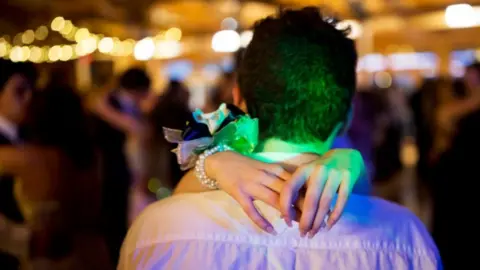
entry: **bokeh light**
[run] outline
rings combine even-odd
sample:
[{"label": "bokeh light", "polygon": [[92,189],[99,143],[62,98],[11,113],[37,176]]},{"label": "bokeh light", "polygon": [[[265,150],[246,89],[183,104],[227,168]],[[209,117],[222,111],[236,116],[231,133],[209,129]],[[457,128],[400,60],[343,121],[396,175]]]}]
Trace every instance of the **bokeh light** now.
[{"label": "bokeh light", "polygon": [[223,52],[221,53],[233,52],[237,51],[240,47],[241,42],[240,40],[240,36],[236,31],[230,30],[223,30],[216,33],[215,34],[212,39],[211,46],[212,44],[212,49],[216,52]]},{"label": "bokeh light", "polygon": [[231,17],[229,17],[222,20],[221,24],[221,28],[225,30],[236,30],[238,27],[238,21]]},{"label": "bokeh light", "polygon": [[92,53],[97,49],[97,41],[96,37],[92,36],[91,36],[86,39],[85,39],[78,43],[75,50],[77,55],[82,56]]},{"label": "bokeh light", "polygon": [[70,20],[66,20],[64,23],[63,27],[60,29],[60,33],[63,35],[67,35],[71,33],[71,32],[74,28],[73,24]]},{"label": "bokeh light", "polygon": [[449,27],[454,28],[463,28],[475,26],[478,23],[478,19],[476,15],[475,11],[471,5],[467,4],[455,4],[447,7],[445,13],[445,22]]},{"label": "bokeh light", "polygon": [[3,41],[1,42],[0,43],[0,57],[4,57],[4,56],[8,55],[9,51],[9,44],[7,42]]},{"label": "bokeh light", "polygon": [[84,40],[90,37],[90,33],[88,29],[84,28],[79,28],[81,29],[78,29],[75,35],[75,40],[78,44],[79,43]]},{"label": "bokeh light", "polygon": [[240,41],[241,47],[246,48],[249,44],[251,41],[253,37],[253,31],[249,30],[245,31],[240,34]]},{"label": "bokeh light", "polygon": [[23,58],[22,55],[23,52],[21,47],[19,46],[15,46],[11,49],[10,54],[10,60],[14,62],[19,62]]},{"label": "bokeh light", "polygon": [[73,55],[73,49],[71,45],[64,45],[66,46],[62,46],[61,50],[61,54],[60,55],[59,60],[63,61],[67,61],[72,59]]},{"label": "bokeh light", "polygon": [[114,43],[113,39],[109,37],[104,37],[106,38],[102,38],[98,44],[98,50],[103,53],[109,53],[113,50],[114,44]]},{"label": "bokeh light", "polygon": [[123,51],[123,55],[127,56],[133,54],[136,42],[132,39],[128,39],[122,42]]},{"label": "bokeh light", "polygon": [[374,81],[377,87],[384,89],[391,87],[392,83],[393,80],[391,75],[387,72],[377,72],[374,77]]},{"label": "bokeh light", "polygon": [[48,32],[49,34],[48,28],[45,26],[41,26],[37,28],[35,32],[35,39],[40,40],[40,41],[45,40],[48,36]]},{"label": "bokeh light", "polygon": [[28,30],[24,32],[22,36],[22,42],[25,44],[31,44],[35,39],[35,32],[32,30]]},{"label": "bokeh light", "polygon": [[149,37],[147,37],[137,42],[134,49],[134,55],[135,59],[142,61],[144,61],[148,60],[152,58],[155,52],[155,43],[153,39]]},{"label": "bokeh light", "polygon": [[38,63],[42,61],[42,56],[43,52],[41,48],[36,46],[33,46],[30,50],[30,55],[28,60],[35,63]]},{"label": "bokeh light", "polygon": [[56,31],[60,31],[64,28],[65,24],[65,19],[62,17],[56,17],[56,18],[52,20],[51,27],[52,30]]},{"label": "bokeh light", "polygon": [[180,41],[182,37],[182,33],[181,29],[177,28],[169,28],[165,33],[165,39],[167,40],[176,41]]},{"label": "bokeh light", "polygon": [[348,38],[353,39],[353,40],[359,38],[363,33],[363,28],[361,24],[358,21],[354,20],[346,20],[339,22],[336,27],[338,28],[336,29],[344,30],[348,28],[350,28],[350,31],[348,35]]},{"label": "bokeh light", "polygon": [[156,58],[165,59],[177,57],[181,54],[181,45],[179,42],[175,41],[170,41],[166,40],[168,41],[159,41],[154,45],[156,45],[154,57]]},{"label": "bokeh light", "polygon": [[60,46],[56,45],[56,46],[51,47],[48,53],[48,60],[54,62],[54,61],[58,61],[60,59],[62,51],[62,48]]}]

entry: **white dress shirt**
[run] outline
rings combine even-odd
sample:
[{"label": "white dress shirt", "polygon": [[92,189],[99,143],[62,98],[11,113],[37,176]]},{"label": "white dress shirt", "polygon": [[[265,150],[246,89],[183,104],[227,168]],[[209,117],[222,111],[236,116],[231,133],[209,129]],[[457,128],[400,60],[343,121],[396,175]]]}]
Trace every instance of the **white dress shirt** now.
[{"label": "white dress shirt", "polygon": [[413,269],[426,270],[441,269],[439,254],[434,243],[421,221],[408,210],[398,205],[376,198],[357,195],[351,195],[340,220],[330,231],[321,231],[311,239],[300,237],[297,222],[290,229],[280,217],[280,213],[271,207],[261,202],[256,202],[257,207],[272,224],[277,232],[276,236],[265,233],[252,222],[235,200],[223,191],[177,195],[152,204],[139,216],[130,229],[123,245],[118,270],[147,269],[192,270],[203,269],[253,269],[344,269],[348,270],[359,269],[373,270],[378,269]]}]

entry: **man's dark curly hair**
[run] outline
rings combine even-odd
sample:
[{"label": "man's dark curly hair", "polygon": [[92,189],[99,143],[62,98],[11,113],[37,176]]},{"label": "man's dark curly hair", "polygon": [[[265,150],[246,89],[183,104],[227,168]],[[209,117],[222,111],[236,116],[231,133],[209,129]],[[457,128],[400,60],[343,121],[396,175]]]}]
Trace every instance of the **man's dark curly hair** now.
[{"label": "man's dark curly hair", "polygon": [[346,121],[356,85],[356,65],[357,57],[354,42],[346,37],[347,31],[337,30],[334,22],[324,20],[318,8],[309,7],[299,10],[283,10],[278,16],[265,18],[254,25],[254,37],[246,50],[239,67],[238,80],[241,93],[246,100],[248,112],[251,116],[259,119],[261,140],[275,138],[294,143],[312,143],[327,139],[337,124]]}]

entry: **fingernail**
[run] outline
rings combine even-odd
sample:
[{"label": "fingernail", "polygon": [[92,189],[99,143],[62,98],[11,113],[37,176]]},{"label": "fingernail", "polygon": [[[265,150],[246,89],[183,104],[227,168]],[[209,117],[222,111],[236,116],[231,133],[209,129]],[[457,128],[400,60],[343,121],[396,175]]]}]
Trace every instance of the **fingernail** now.
[{"label": "fingernail", "polygon": [[305,237],[306,233],[304,231],[300,231],[300,235],[303,239]]},{"label": "fingernail", "polygon": [[273,235],[277,235],[276,231],[272,228],[274,227],[268,226],[266,229],[267,232]]},{"label": "fingernail", "polygon": [[286,217],[283,217],[283,218],[286,223],[288,227],[292,227],[292,223],[290,219]]},{"label": "fingernail", "polygon": [[317,231],[310,231],[308,235],[308,238],[311,239],[315,236],[316,232]]}]

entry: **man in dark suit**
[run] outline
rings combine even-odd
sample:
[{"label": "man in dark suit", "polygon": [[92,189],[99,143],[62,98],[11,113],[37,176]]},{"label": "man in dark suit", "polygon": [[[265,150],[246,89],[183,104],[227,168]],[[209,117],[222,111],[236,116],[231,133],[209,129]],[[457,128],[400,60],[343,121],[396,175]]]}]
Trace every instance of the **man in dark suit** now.
[{"label": "man in dark suit", "polygon": [[[0,59],[0,146],[17,144],[19,139],[18,128],[24,117],[29,103],[36,77],[35,66],[25,63],[14,63],[7,60]],[[14,176],[6,175],[0,175],[0,223],[4,226],[0,226],[0,254],[0,268],[6,270],[15,269],[19,268],[18,250],[28,250],[29,239],[19,239],[16,234],[20,231],[26,231],[23,225],[24,219],[15,199],[13,192]]]},{"label": "man in dark suit", "polygon": [[[101,151],[102,159],[103,195],[103,203],[102,208],[105,221],[105,232],[112,262],[116,265],[122,243],[128,228],[128,197],[131,180],[131,176],[127,161],[126,153],[124,151],[127,134],[117,128],[113,125],[103,120],[99,117],[95,117],[95,129],[98,145]],[[119,87],[110,93],[108,97],[108,103],[111,108],[134,117],[138,117],[141,115],[140,104],[149,92],[150,86],[150,79],[144,70],[134,68],[130,69],[123,73],[119,79]]]}]

